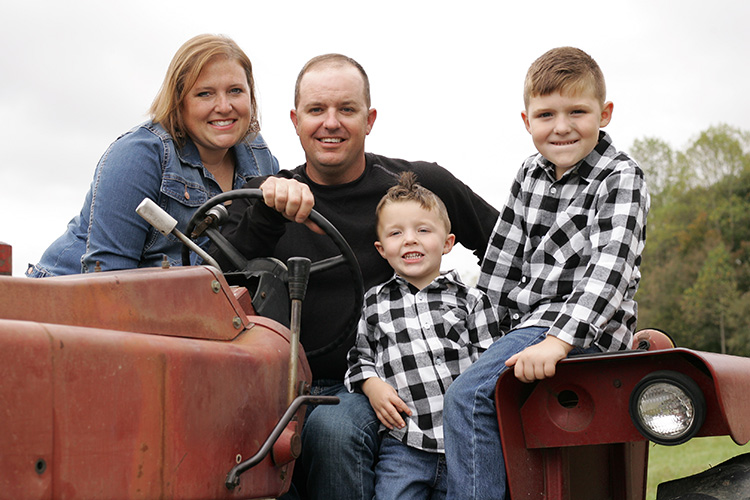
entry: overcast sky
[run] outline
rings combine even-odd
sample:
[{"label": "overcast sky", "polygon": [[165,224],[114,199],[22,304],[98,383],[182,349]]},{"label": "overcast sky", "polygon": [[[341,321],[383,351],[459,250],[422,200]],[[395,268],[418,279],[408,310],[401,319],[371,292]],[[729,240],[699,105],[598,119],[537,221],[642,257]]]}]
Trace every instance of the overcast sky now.
[{"label": "overcast sky", "polygon": [[[253,61],[264,136],[284,169],[303,163],[303,154],[289,118],[296,73],[309,58],[326,52],[341,52],[358,60],[369,74],[377,120],[367,142],[367,151],[413,160],[438,161],[498,208],[506,199],[511,180],[524,158],[535,150],[521,120],[523,78],[530,63],[549,48],[565,45],[578,46],[593,56],[602,67],[614,107],[613,121],[607,128],[619,149],[627,151],[636,138],[659,137],[679,149],[708,126],[725,123],[750,131],[748,92],[750,41],[747,26],[750,2],[733,0],[529,2],[379,0],[370,2],[250,1],[34,1],[0,0],[0,240],[14,246],[14,275],[19,276],[65,228],[68,221],[79,212],[99,157],[117,136],[148,118],[146,113],[175,51],[184,41],[199,33],[222,33],[233,37]],[[454,259],[458,268],[464,264],[460,252]]]}]

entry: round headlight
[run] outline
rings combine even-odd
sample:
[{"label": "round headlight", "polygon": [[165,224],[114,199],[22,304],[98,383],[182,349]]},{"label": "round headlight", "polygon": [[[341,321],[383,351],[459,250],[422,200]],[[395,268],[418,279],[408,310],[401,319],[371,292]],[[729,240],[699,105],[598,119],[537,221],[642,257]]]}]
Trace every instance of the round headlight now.
[{"label": "round headlight", "polygon": [[644,437],[658,444],[671,445],[681,444],[694,437],[704,422],[706,410],[704,397],[698,385],[690,378],[680,373],[672,371],[659,371],[647,375],[635,386],[630,398],[630,415],[635,426]]}]

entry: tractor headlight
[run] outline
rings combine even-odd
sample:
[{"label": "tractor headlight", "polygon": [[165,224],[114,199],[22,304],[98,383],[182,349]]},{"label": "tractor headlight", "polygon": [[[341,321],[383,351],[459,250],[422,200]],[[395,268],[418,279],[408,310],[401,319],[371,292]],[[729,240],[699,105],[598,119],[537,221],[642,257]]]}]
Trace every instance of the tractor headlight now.
[{"label": "tractor headlight", "polygon": [[630,397],[630,415],[635,426],[644,437],[658,444],[667,445],[675,445],[683,443],[695,436],[705,420],[706,409],[704,396],[696,383],[690,378],[680,373],[672,371],[658,371],[645,376],[635,387]]}]

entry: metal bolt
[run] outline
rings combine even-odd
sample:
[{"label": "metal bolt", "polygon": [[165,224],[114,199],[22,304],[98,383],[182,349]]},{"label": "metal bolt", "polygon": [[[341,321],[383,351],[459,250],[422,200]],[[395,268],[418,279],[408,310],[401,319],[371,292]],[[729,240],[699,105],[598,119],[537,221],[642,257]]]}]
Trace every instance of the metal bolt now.
[{"label": "metal bolt", "polygon": [[617,388],[621,388],[622,384],[622,383],[619,379],[615,379],[613,382],[614,387]]},{"label": "metal bolt", "polygon": [[242,320],[238,317],[234,317],[233,321],[233,325],[235,329],[240,329],[242,326]]},{"label": "metal bolt", "polygon": [[237,454],[236,457],[236,463],[238,463],[238,464],[242,462],[242,456],[241,454]]},{"label": "metal bolt", "polygon": [[221,291],[221,286],[219,282],[217,280],[213,280],[211,284],[211,287],[214,293],[219,293],[220,289]]}]

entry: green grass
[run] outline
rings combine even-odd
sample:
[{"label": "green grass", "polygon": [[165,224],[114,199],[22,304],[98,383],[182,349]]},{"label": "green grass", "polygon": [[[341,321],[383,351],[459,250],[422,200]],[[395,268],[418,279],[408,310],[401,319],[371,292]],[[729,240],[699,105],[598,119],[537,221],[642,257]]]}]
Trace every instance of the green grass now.
[{"label": "green grass", "polygon": [[655,500],[657,487],[660,483],[701,472],[730,458],[737,455],[750,452],[750,444],[741,447],[737,445],[727,436],[716,437],[696,438],[684,444],[670,447],[651,444],[649,451],[649,462],[646,500]]}]

